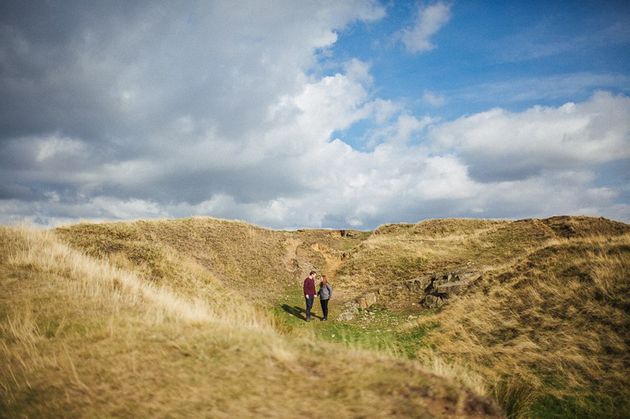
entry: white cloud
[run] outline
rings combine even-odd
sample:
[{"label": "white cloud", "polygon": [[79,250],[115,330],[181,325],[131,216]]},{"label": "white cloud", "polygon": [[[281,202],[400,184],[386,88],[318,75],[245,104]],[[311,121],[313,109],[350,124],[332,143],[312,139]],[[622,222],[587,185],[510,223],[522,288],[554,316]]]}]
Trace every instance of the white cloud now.
[{"label": "white cloud", "polygon": [[422,97],[423,101],[434,107],[440,107],[444,105],[446,99],[443,95],[433,92],[429,91],[425,91]]},{"label": "white cloud", "polygon": [[[588,101],[554,108],[536,107],[520,113],[510,113],[497,109],[449,122],[438,123],[425,118],[419,119],[401,111],[382,128],[383,141],[368,152],[360,152],[339,140],[330,141],[330,132],[355,120],[363,109],[374,110],[373,104],[348,74],[337,74],[308,85],[293,98],[282,99],[299,110],[292,119],[279,119],[273,128],[257,137],[239,153],[225,154],[207,163],[205,170],[213,170],[220,159],[226,160],[222,167],[230,173],[225,181],[235,187],[209,193],[208,198],[195,203],[183,201],[161,202],[154,199],[128,198],[102,195],[70,203],[53,194],[34,205],[6,200],[0,207],[3,223],[18,219],[20,212],[41,223],[67,222],[68,217],[105,219],[154,218],[205,215],[241,219],[271,227],[356,227],[369,228],[384,222],[413,221],[427,217],[472,216],[497,217],[520,217],[547,216],[560,213],[605,215],[627,220],[630,216],[627,206],[615,202],[620,193],[612,188],[595,185],[596,173],[583,168],[624,156],[627,148],[627,99],[600,92]],[[109,168],[108,176],[117,184],[137,182],[139,187],[181,174],[181,163],[190,161],[203,148],[173,153],[172,159]],[[497,176],[491,179],[475,180],[474,158],[485,158],[487,166],[496,167],[492,153],[499,153],[506,162],[498,167],[535,162],[534,167],[525,167],[528,176]],[[238,173],[245,170],[250,173],[241,181],[269,191],[257,200],[240,199]],[[295,183],[287,191],[278,190],[270,166]],[[431,143],[408,140],[429,127]],[[332,104],[339,121],[315,104]],[[560,160],[568,160],[562,167],[554,163]],[[588,145],[593,142],[608,141],[603,145]],[[194,163],[203,166],[203,157]],[[339,95],[347,99],[334,102]],[[374,116],[367,111],[363,117]]]},{"label": "white cloud", "polygon": [[[19,85],[23,90],[12,98],[31,113],[20,128],[39,127],[37,133],[4,138],[0,158],[0,223],[27,219],[46,224],[86,218],[99,219],[157,218],[205,215],[239,219],[271,227],[373,227],[381,223],[453,216],[523,217],[570,213],[592,213],[630,220],[629,206],[619,203],[619,190],[601,183],[596,169],[616,159],[629,159],[630,98],[600,92],[587,101],[556,107],[533,107],[517,114],[497,108],[444,123],[428,115],[414,115],[400,103],[376,97],[368,63],[350,59],[339,72],[317,77],[319,51],[330,47],[341,27],[357,19],[372,20],[382,16],[383,10],[373,2],[306,3],[297,9],[291,1],[268,8],[257,1],[246,7],[235,7],[229,2],[215,2],[190,15],[166,6],[168,19],[161,8],[121,15],[82,37],[73,37],[69,47],[56,49],[65,62],[51,61],[41,77]],[[420,11],[416,48],[430,47],[429,38],[449,19],[448,7],[440,3]],[[367,147],[361,151],[332,136],[361,122],[368,124]],[[45,47],[31,42],[25,60],[44,55]],[[444,98],[428,90],[425,99],[439,105]],[[42,89],[32,101],[32,85]],[[70,112],[57,105],[71,103]]]},{"label": "white cloud", "polygon": [[421,132],[432,123],[434,122],[433,118],[426,116],[418,118],[408,113],[399,113],[398,117],[392,123],[371,131],[367,135],[366,144],[368,148],[373,148],[379,144],[388,142],[402,144],[407,143],[420,136]]},{"label": "white cloud", "polygon": [[401,36],[401,40],[407,49],[412,53],[416,53],[428,51],[434,49],[435,45],[431,42],[430,38],[436,33],[445,25],[447,24],[451,17],[450,5],[440,2],[426,7],[419,7],[418,15],[413,26],[402,31]]},{"label": "white cloud", "polygon": [[400,106],[390,100],[375,99],[370,105],[374,114],[375,122],[378,124],[383,124],[391,118],[402,109]]},{"label": "white cloud", "polygon": [[[629,220],[630,213],[621,214],[616,211],[612,210],[617,193],[609,188],[603,187],[595,187],[589,182],[584,180],[579,172],[548,171],[527,179],[512,181],[505,181],[481,185],[475,200],[477,205],[483,209],[483,214],[491,213],[498,217],[522,218],[537,217],[544,217],[561,214],[584,215],[603,215],[623,220]],[[577,179],[571,179],[572,175],[577,175]]]},{"label": "white cloud", "polygon": [[344,71],[347,76],[352,79],[365,85],[369,85],[373,82],[373,78],[370,74],[370,68],[368,64],[362,61],[355,58],[356,59],[352,59],[344,64]]},{"label": "white cloud", "polygon": [[474,177],[486,181],[520,179],[539,174],[544,170],[563,170],[590,166],[630,157],[630,98],[623,96],[615,96],[605,92],[598,92],[590,99],[581,103],[568,103],[557,108],[536,106],[520,113],[511,113],[501,109],[496,109],[464,117],[435,127],[430,135],[438,150],[451,150],[463,159],[469,166]]},{"label": "white cloud", "polygon": [[80,141],[68,138],[65,138],[57,136],[49,136],[39,140],[38,149],[36,159],[39,163],[61,155],[66,156],[78,155],[83,149],[83,145]]},{"label": "white cloud", "polygon": [[360,106],[367,97],[367,92],[360,82],[351,78],[352,75],[345,76],[340,74],[325,77],[316,83],[306,85],[302,93],[294,99],[293,104],[301,112],[297,118],[299,126],[317,138],[327,140],[332,131],[346,128],[356,121],[365,117],[367,112]]},{"label": "white cloud", "polygon": [[619,86],[630,86],[630,77],[622,74],[594,73],[582,72],[580,73],[569,73],[556,75],[520,78],[472,85],[458,91],[454,91],[448,96],[454,96],[457,100],[481,103],[495,103],[499,102],[508,103],[552,101],[557,101],[566,97],[585,96],[589,95],[595,90],[604,90],[611,89],[615,90]]}]

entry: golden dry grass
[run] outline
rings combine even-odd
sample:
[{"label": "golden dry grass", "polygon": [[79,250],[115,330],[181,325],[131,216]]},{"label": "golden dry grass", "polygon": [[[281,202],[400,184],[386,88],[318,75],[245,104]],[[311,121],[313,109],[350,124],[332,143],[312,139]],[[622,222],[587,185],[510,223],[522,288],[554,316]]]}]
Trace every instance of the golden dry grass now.
[{"label": "golden dry grass", "polygon": [[[383,226],[373,232],[313,230],[273,231],[241,223],[206,218],[106,224],[79,224],[50,232],[2,228],[0,235],[0,321],[1,395],[0,410],[36,417],[60,411],[75,416],[293,416],[313,413],[305,401],[322,396],[339,417],[482,416],[494,408],[479,394],[491,394],[511,417],[614,416],[628,405],[628,370],[630,225],[590,217],[556,217],[544,220],[500,221],[474,220],[434,220],[413,224]],[[483,278],[469,296],[453,299],[442,311],[398,324],[398,332],[424,330],[430,334],[402,333],[403,343],[383,339],[372,352],[361,349],[377,332],[355,328],[343,345],[322,342],[312,327],[283,325],[268,306],[300,295],[301,280],[310,269],[328,273],[336,288],[335,311],[341,300],[418,276],[463,267],[483,273]],[[401,311],[419,312],[408,299],[378,302]]]},{"label": "golden dry grass", "polygon": [[286,254],[285,234],[234,221],[226,221],[209,218],[193,218],[189,219],[154,221],[150,222],[140,221],[128,223],[82,224],[56,229],[59,236],[72,246],[92,256],[106,258],[116,265],[138,271],[144,279],[157,283],[167,282],[169,286],[183,290],[196,289],[199,284],[193,284],[197,275],[190,275],[182,267],[182,258],[210,273],[220,282],[228,283],[231,288],[238,288],[241,294],[253,295],[250,291],[252,283],[273,288],[287,283],[292,277],[282,264],[277,262]]},{"label": "golden dry grass", "polygon": [[[63,243],[51,232],[0,228],[0,409],[3,416],[18,417],[80,416],[187,417],[289,417],[313,414],[321,401],[338,417],[482,417],[497,411],[489,401],[454,383],[426,372],[416,363],[373,352],[368,352],[304,338],[282,336],[275,331],[270,318],[246,298],[225,287],[210,273],[195,279],[204,270],[191,259],[182,259],[183,266],[175,266],[175,271],[188,275],[188,279],[169,289],[167,274],[157,283],[146,280],[147,268],[140,263],[137,271],[122,268],[108,261],[83,254]],[[207,280],[212,287],[185,291],[184,287],[194,287]]]},{"label": "golden dry grass", "polygon": [[[439,313],[422,317],[401,327],[408,330],[430,326],[431,332],[415,355],[437,371],[443,369],[455,379],[473,388],[493,394],[507,412],[515,417],[615,417],[624,409],[629,410],[630,382],[626,377],[629,369],[630,303],[628,297],[630,289],[630,225],[593,217],[553,217],[545,220],[497,221],[469,220],[433,220],[414,224],[382,226],[363,243],[339,272],[347,287],[357,290],[385,288],[416,276],[462,268],[483,274],[483,278],[469,296],[455,299]],[[388,293],[382,303],[392,308],[409,307],[412,301],[394,293],[393,299]]]},{"label": "golden dry grass", "polygon": [[630,234],[613,237],[598,237],[552,240],[535,250],[527,252],[512,265],[486,271],[480,291],[459,299],[445,308],[442,312],[423,321],[439,322],[440,327],[431,332],[429,339],[443,357],[481,375],[500,401],[517,415],[528,415],[528,410],[539,401],[550,398],[575,400],[576,409],[600,416],[609,416],[629,407],[627,401],[630,397],[630,383],[628,372],[630,364],[630,350],[628,338],[630,334]]}]

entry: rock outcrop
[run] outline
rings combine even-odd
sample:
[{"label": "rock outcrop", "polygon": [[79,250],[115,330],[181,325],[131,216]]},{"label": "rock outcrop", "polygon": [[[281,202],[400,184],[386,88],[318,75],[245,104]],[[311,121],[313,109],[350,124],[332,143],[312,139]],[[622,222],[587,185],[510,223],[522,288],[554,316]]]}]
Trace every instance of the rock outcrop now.
[{"label": "rock outcrop", "polygon": [[369,292],[360,296],[355,299],[344,304],[342,312],[338,315],[337,320],[340,321],[348,321],[353,320],[360,310],[366,310],[373,306],[373,305],[377,303],[377,294],[373,292]]},{"label": "rock outcrop", "polygon": [[349,321],[354,319],[359,312],[359,307],[355,300],[348,302],[344,304],[342,312],[337,316],[337,321]]},{"label": "rock outcrop", "polygon": [[364,294],[356,299],[357,305],[358,303],[359,308],[363,309],[367,309],[373,305],[377,302],[377,297],[375,293],[371,292]]},{"label": "rock outcrop", "polygon": [[435,274],[406,281],[405,284],[414,284],[411,286],[423,287],[420,299],[420,304],[427,308],[439,308],[448,302],[449,297],[464,294],[475,282],[481,278],[480,273],[461,270],[459,271],[448,272],[441,274]]},{"label": "rock outcrop", "polygon": [[466,293],[482,275],[478,272],[472,271],[468,269],[464,269],[441,273],[436,273],[407,280],[388,288],[381,288],[376,292],[368,292],[344,304],[341,312],[337,317],[338,321],[351,321],[363,310],[367,310],[377,303],[380,295],[385,301],[393,296],[399,296],[403,293],[408,295],[410,294],[419,299],[420,306],[430,309],[440,308],[448,302],[449,298]]}]

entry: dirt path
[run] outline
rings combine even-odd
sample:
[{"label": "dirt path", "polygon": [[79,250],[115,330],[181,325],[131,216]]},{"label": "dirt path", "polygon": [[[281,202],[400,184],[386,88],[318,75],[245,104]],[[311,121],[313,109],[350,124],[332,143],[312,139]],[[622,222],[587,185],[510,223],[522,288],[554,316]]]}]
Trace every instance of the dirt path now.
[{"label": "dirt path", "polygon": [[293,275],[295,280],[300,280],[303,268],[298,257],[298,248],[302,243],[302,241],[294,238],[287,238],[285,242],[286,251],[285,255],[283,259],[283,263],[287,271],[291,272]]},{"label": "dirt path", "polygon": [[325,247],[320,245],[319,243],[316,243],[311,246],[312,249],[316,251],[322,255],[325,261],[326,265],[326,272],[324,272],[330,279],[334,279],[336,276],[336,274],[342,263],[342,258],[332,253],[329,249]]}]

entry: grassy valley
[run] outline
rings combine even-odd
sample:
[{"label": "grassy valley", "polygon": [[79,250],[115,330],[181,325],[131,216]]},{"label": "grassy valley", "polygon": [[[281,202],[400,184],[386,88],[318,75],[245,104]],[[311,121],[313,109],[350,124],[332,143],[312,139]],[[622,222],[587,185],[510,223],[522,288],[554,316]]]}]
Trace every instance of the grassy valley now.
[{"label": "grassy valley", "polygon": [[[322,402],[339,417],[619,417],[629,410],[630,383],[626,377],[629,365],[630,225],[603,219],[586,217],[558,217],[542,220],[501,221],[481,220],[432,220],[414,224],[384,225],[372,232],[325,230],[274,231],[238,222],[207,218],[73,225],[47,232],[9,227],[0,229],[0,353],[0,416],[135,416],[290,417],[312,414]],[[328,275],[335,289],[330,318],[334,319],[356,298],[371,292],[377,300],[348,321],[303,322],[301,281],[311,268]],[[403,286],[412,279],[459,270],[474,273],[474,283],[464,294],[447,298],[449,303],[435,310],[421,306],[419,291]]]}]

